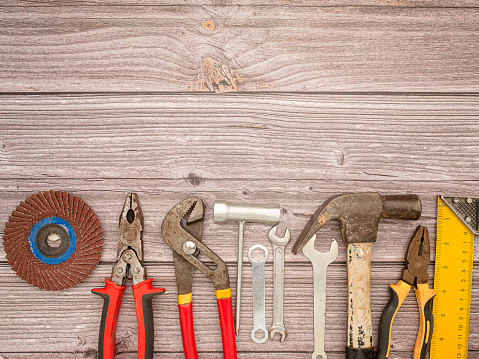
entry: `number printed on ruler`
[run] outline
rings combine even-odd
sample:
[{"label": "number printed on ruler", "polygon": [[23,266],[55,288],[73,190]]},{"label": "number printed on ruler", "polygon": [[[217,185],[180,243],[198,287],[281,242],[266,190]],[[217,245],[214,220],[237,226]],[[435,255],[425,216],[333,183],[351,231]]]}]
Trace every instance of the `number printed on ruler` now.
[{"label": "number printed on ruler", "polygon": [[468,342],[473,260],[474,242],[474,235],[441,199],[438,198],[437,230],[434,289],[437,293],[433,303],[434,330],[431,344],[430,359],[466,359],[468,354]]}]

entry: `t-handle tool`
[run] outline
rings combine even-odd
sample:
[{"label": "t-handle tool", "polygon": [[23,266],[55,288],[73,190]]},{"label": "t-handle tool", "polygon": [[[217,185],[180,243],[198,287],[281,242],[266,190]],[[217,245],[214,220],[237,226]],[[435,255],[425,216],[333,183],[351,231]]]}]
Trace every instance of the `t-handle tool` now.
[{"label": "t-handle tool", "polygon": [[147,279],[146,269],[142,266],[143,254],[143,242],[141,238],[141,234],[143,227],[143,217],[137,194],[129,193],[126,198],[119,222],[120,232],[120,238],[118,242],[117,261],[112,270],[111,279],[105,278],[105,288],[92,289],[93,293],[102,297],[104,302],[100,327],[98,359],[113,359],[115,355],[115,340],[118,318],[123,295],[126,287],[124,283],[128,277],[134,281],[132,286],[136,312],[138,329],[138,359],[153,359],[154,332],[152,302],[153,296],[164,292],[165,288],[153,288],[152,283],[153,279]]},{"label": "t-handle tool", "polygon": [[270,224],[275,225],[279,223],[281,214],[280,205],[266,205],[248,204],[232,203],[225,201],[216,200],[214,206],[214,222],[221,223],[232,221],[239,221],[238,241],[237,278],[236,289],[236,299],[235,326],[236,334],[239,334],[240,328],[241,306],[242,278],[244,239],[244,226],[245,222],[252,222]]},{"label": "t-handle tool", "polygon": [[401,279],[397,284],[390,284],[389,288],[390,296],[390,300],[384,309],[380,320],[379,333],[379,344],[376,359],[384,359],[389,358],[391,339],[391,331],[394,317],[410,291],[411,286],[414,286],[419,307],[420,321],[419,329],[414,349],[413,359],[425,359],[430,343],[433,331],[432,301],[435,295],[434,290],[430,289],[428,282],[429,277],[427,272],[430,261],[430,245],[427,227],[419,225],[409,244],[406,255],[406,267],[403,269]]},{"label": "t-handle tool", "polygon": [[[183,345],[186,359],[198,359],[195,342],[192,306],[192,281],[193,271],[195,267],[208,277],[213,283],[215,287],[219,314],[223,346],[224,359],[236,359],[237,357],[230,286],[228,271],[224,262],[212,251],[202,243],[202,231],[204,219],[204,203],[199,197],[191,197],[184,200],[171,209],[165,217],[162,224],[162,233],[164,241],[172,248],[174,255],[175,272],[178,290],[178,299]],[[211,268],[196,257],[202,252],[215,265]]]}]

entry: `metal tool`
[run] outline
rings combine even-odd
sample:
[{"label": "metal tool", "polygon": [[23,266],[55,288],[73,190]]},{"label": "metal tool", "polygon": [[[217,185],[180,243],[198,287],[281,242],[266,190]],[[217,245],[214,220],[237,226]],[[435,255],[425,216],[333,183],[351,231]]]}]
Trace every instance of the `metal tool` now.
[{"label": "metal tool", "polygon": [[92,289],[92,293],[103,297],[104,303],[100,325],[98,359],[115,359],[115,340],[118,317],[125,288],[125,282],[127,278],[132,279],[133,283],[132,287],[135,304],[138,330],[138,359],[153,359],[154,334],[152,300],[154,296],[164,292],[165,288],[153,288],[152,283],[153,279],[147,279],[146,268],[142,266],[143,256],[143,242],[141,236],[143,228],[143,217],[137,194],[129,193],[126,198],[119,220],[120,235],[117,252],[117,260],[112,269],[111,279],[105,278],[105,288]]},{"label": "metal tool", "polygon": [[309,242],[306,243],[302,250],[303,254],[311,261],[313,268],[314,307],[314,351],[312,355],[312,359],[317,359],[318,355],[322,359],[326,359],[327,357],[325,350],[325,321],[326,299],[326,279],[328,265],[334,261],[338,255],[338,245],[335,239],[332,240],[329,252],[319,252],[314,248],[316,237],[315,233]]},{"label": "metal tool", "polygon": [[[192,285],[194,268],[198,269],[212,281],[215,287],[222,337],[224,359],[237,359],[230,285],[227,267],[223,260],[210,249],[202,243],[202,234],[204,219],[204,203],[199,197],[191,197],[184,200],[171,209],[165,217],[162,224],[162,233],[164,241],[173,249],[173,254],[178,292],[178,302],[183,345],[186,359],[198,359],[195,341],[193,321],[192,300]],[[199,253],[205,255],[214,265],[207,265],[198,258]]]},{"label": "metal tool", "polygon": [[374,355],[372,336],[372,326],[370,294],[372,244],[376,241],[379,221],[383,218],[408,219],[415,220],[419,219],[422,210],[420,198],[416,195],[398,195],[384,196],[377,193],[352,193],[334,196],[322,204],[309,220],[292,249],[293,253],[297,254],[323,225],[331,219],[339,220],[343,240],[348,243],[347,250],[348,284],[348,330],[346,358],[351,359],[372,359]]},{"label": "metal tool", "polygon": [[68,192],[51,190],[34,194],[22,201],[12,213],[5,225],[3,241],[7,259],[13,270],[24,280],[31,285],[49,291],[55,291],[69,288],[83,281],[94,270],[100,259],[103,246],[103,231],[97,216],[91,208],[81,199]]},{"label": "metal tool", "polygon": [[[265,264],[268,258],[268,251],[263,245],[253,245],[248,252],[248,258],[252,265],[253,291],[253,328],[251,331],[251,338],[256,343],[264,343],[268,338],[268,332],[266,328],[265,317]],[[258,262],[252,258],[252,252],[257,249],[261,249],[264,253],[264,258]],[[255,334],[258,330],[264,332],[264,337],[260,339],[256,338]]]},{"label": "metal tool", "polygon": [[418,226],[408,246],[406,254],[406,267],[403,269],[401,279],[397,284],[390,284],[389,288],[390,296],[390,300],[384,309],[380,320],[379,331],[379,341],[376,359],[385,359],[389,358],[391,342],[391,333],[394,317],[410,291],[411,286],[414,286],[419,307],[420,321],[419,329],[414,349],[413,359],[425,359],[426,357],[433,332],[432,303],[435,293],[429,286],[428,266],[430,262],[430,247],[428,231],[427,227],[422,226]]},{"label": "metal tool", "polygon": [[286,229],[284,238],[280,238],[276,236],[277,225],[269,231],[268,236],[272,244],[273,250],[273,323],[269,330],[270,337],[272,340],[276,333],[280,334],[280,342],[283,342],[286,338],[288,334],[284,325],[284,311],[283,307],[284,295],[284,271],[285,249],[291,238],[289,230]]},{"label": "metal tool", "polygon": [[214,205],[214,222],[221,223],[232,221],[239,221],[238,241],[237,278],[236,289],[236,301],[235,324],[236,334],[239,334],[240,326],[241,304],[242,278],[243,262],[244,240],[244,226],[245,222],[265,223],[266,224],[274,225],[279,224],[281,212],[279,205],[268,205],[246,204],[231,203],[226,201],[221,201],[217,200]]},{"label": "metal tool", "polygon": [[435,329],[431,340],[430,359],[436,359],[451,358],[466,359],[468,355],[472,281],[474,242],[474,235],[479,233],[479,198],[451,196],[439,196],[437,206],[437,222],[434,288],[437,294],[434,299],[433,314]]}]

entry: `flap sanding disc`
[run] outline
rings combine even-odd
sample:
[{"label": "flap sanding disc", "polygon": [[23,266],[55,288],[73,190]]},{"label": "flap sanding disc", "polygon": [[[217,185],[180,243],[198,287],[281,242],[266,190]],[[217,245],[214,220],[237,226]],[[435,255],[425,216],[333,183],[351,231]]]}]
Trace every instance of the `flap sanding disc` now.
[{"label": "flap sanding disc", "polygon": [[83,281],[93,270],[99,262],[103,245],[103,232],[98,218],[94,212],[82,199],[64,191],[52,191],[42,192],[32,195],[18,205],[11,215],[5,226],[3,241],[8,262],[19,276],[30,284],[41,289],[54,291],[69,288]]}]

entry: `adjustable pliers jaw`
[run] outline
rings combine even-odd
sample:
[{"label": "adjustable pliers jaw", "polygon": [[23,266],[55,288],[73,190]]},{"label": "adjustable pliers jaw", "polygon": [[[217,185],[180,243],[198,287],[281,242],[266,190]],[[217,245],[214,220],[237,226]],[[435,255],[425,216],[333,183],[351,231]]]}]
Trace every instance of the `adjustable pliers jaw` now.
[{"label": "adjustable pliers jaw", "polygon": [[[177,204],[165,217],[163,221],[162,228],[163,239],[172,248],[173,252],[198,269],[206,275],[213,283],[216,290],[224,290],[230,288],[228,271],[224,262],[210,249],[202,243],[201,237],[195,234],[201,232],[204,219],[204,205],[202,200],[197,197],[190,197]],[[215,264],[215,269],[212,269],[197,257],[200,252]],[[196,233],[192,229],[194,224],[198,225]]]},{"label": "adjustable pliers jaw", "polygon": [[[199,197],[191,197],[184,200],[171,209],[165,217],[162,224],[162,234],[165,241],[173,250],[175,269],[178,291],[178,304],[185,359],[198,359],[194,334],[192,303],[192,279],[194,267],[198,269],[212,281],[215,287],[222,335],[224,359],[233,359],[237,358],[230,285],[227,266],[215,253],[202,243],[202,233],[204,217],[204,203]],[[197,258],[200,252],[214,263],[214,269]]]}]

